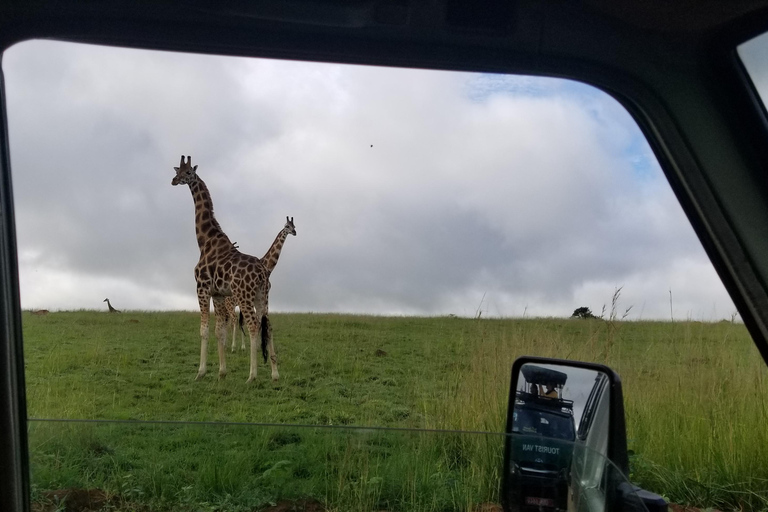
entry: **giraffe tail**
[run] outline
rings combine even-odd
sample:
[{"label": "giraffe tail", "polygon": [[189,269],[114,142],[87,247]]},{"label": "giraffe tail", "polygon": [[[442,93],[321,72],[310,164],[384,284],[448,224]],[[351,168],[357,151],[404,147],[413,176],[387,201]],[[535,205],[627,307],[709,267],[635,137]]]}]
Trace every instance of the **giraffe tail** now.
[{"label": "giraffe tail", "polygon": [[268,316],[264,315],[261,320],[261,347],[265,364],[267,361],[268,354],[267,350],[267,346],[270,326]]},{"label": "giraffe tail", "polygon": [[238,321],[240,329],[244,336],[246,333],[244,329],[244,316],[242,312],[242,310],[240,310],[239,313],[239,319]]}]

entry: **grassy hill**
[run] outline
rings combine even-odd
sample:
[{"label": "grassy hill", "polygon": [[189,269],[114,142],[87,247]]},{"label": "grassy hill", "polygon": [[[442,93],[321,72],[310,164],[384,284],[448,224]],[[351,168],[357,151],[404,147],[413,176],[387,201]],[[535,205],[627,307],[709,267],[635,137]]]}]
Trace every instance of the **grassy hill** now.
[{"label": "grassy hill", "polygon": [[[254,510],[286,498],[316,498],[332,510],[472,510],[481,503],[497,501],[502,439],[503,431],[512,360],[524,354],[606,363],[622,375],[634,481],[676,502],[728,510],[768,508],[768,373],[743,325],[730,323],[608,322],[600,320],[428,318],[306,314],[271,314],[281,379],[272,383],[268,365],[260,361],[258,380],[247,386],[248,351],[227,352],[228,377],[217,380],[218,359],[213,338],[209,344],[208,375],[201,381],[194,381],[199,361],[199,315],[185,312],[112,314],[82,311],[23,316],[29,418],[78,421],[31,421],[30,434],[34,499],[40,504],[51,499],[50,489],[99,488],[127,509],[172,510]],[[490,434],[352,428],[357,426],[476,431]]]}]

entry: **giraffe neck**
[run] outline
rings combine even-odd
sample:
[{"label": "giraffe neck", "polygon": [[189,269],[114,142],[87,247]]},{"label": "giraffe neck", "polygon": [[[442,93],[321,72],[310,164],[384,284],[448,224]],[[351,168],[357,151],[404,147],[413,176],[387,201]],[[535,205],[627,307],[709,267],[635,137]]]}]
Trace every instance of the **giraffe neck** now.
[{"label": "giraffe neck", "polygon": [[272,245],[262,259],[262,263],[268,272],[271,272],[277,264],[283,245],[289,232],[287,229],[283,229],[277,236]]},{"label": "giraffe neck", "polygon": [[209,191],[203,180],[197,177],[197,179],[189,183],[189,187],[192,194],[195,206],[195,222],[196,236],[198,245],[201,250],[208,240],[218,235],[226,237],[222,229],[214,216],[213,205]]}]

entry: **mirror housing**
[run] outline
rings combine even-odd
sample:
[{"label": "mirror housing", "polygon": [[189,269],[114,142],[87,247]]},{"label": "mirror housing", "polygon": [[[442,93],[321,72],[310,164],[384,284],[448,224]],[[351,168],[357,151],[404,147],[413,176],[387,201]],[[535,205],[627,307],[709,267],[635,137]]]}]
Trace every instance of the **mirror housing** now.
[{"label": "mirror housing", "polygon": [[611,368],[600,364],[536,357],[523,356],[513,363],[507,415],[501,494],[502,507],[506,512],[529,510],[545,511],[575,510],[581,512],[645,511],[650,508],[656,512],[666,512],[667,506],[663,498],[632,485],[628,482],[629,466],[621,379]]}]

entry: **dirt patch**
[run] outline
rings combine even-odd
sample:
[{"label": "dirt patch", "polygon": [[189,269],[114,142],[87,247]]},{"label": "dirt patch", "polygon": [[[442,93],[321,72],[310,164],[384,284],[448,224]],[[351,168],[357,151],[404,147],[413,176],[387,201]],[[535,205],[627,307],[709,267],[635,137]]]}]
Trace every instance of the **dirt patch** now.
[{"label": "dirt patch", "polygon": [[115,500],[102,491],[97,489],[63,489],[61,490],[49,491],[42,494],[43,499],[39,502],[32,504],[32,512],[52,512],[56,511],[69,512],[85,512],[98,511]]},{"label": "dirt patch", "polygon": [[703,512],[706,510],[706,512],[721,512],[715,509],[702,509],[694,507],[669,503],[668,508],[669,512]]},{"label": "dirt patch", "polygon": [[388,355],[386,351],[379,349],[377,349],[374,353],[375,356],[379,357],[383,357]]},{"label": "dirt patch", "polygon": [[302,499],[300,500],[281,500],[275,505],[262,510],[261,512],[325,512],[326,509],[322,503],[313,499]]},{"label": "dirt patch", "polygon": [[483,503],[474,508],[472,512],[503,512],[503,508],[500,505],[492,503]]},{"label": "dirt patch", "polygon": [[100,489],[62,489],[42,493],[41,498],[31,504],[31,512],[98,512],[104,510],[130,510],[134,512],[145,512],[150,511],[148,507],[127,502],[118,496],[110,495]]}]

